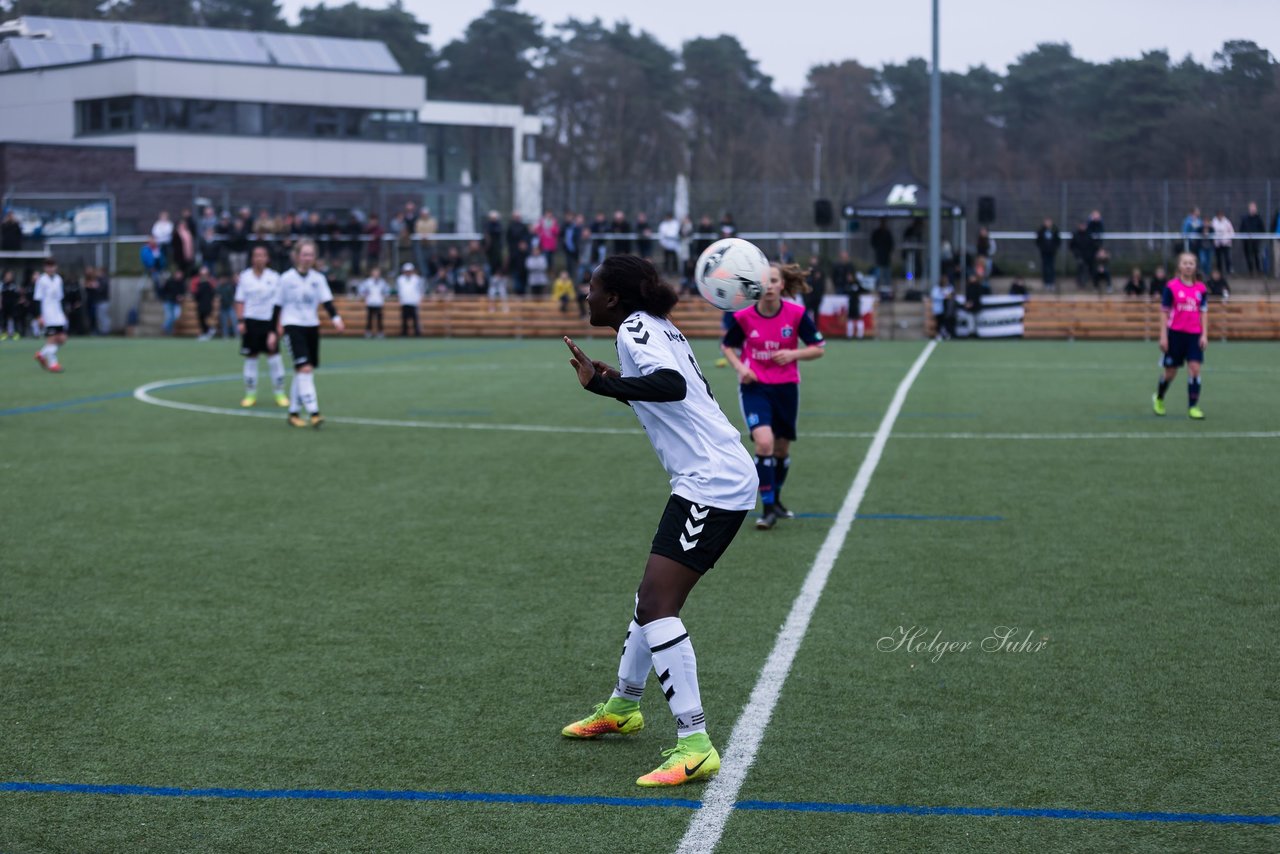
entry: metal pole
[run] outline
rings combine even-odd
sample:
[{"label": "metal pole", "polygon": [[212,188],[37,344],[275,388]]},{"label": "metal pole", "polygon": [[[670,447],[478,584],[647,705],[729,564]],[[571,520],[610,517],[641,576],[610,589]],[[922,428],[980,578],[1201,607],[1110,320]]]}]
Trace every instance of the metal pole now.
[{"label": "metal pole", "polygon": [[941,226],[940,195],[941,171],[940,155],[941,101],[939,58],[939,0],[932,0],[932,61],[930,83],[929,183],[929,288],[936,286],[941,280],[940,236]]}]

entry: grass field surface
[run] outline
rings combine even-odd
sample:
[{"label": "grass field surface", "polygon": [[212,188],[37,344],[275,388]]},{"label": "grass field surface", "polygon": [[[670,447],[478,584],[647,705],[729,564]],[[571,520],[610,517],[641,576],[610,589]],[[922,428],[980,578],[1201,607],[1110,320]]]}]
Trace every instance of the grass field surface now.
[{"label": "grass field surface", "polygon": [[[64,376],[41,372],[27,344],[0,343],[3,539],[0,576],[0,851],[675,851],[705,789],[640,790],[633,783],[675,742],[671,716],[652,684],[643,705],[648,727],[632,738],[572,743],[558,729],[607,697],[649,542],[670,489],[648,442],[627,407],[581,391],[559,341],[326,341],[317,383],[325,428],[292,430],[264,393],[252,416],[238,410],[240,360],[229,343],[75,339],[63,350]],[[911,388],[800,646],[717,851],[1140,851],[1271,852],[1280,850],[1280,673],[1271,636],[1280,624],[1280,368],[1275,344],[1214,344],[1207,353],[1201,423],[1185,418],[1185,373],[1169,392],[1169,417],[1151,415],[1157,356],[1153,343],[956,342],[937,347]],[[801,432],[784,498],[802,516],[766,533],[745,528],[681,614],[694,640],[710,734],[722,751],[891,401],[923,343],[831,342],[826,359],[803,365]],[[693,344],[729,418],[741,425],[733,373],[714,369],[715,343]],[[609,338],[579,342],[592,357],[614,362]]]}]

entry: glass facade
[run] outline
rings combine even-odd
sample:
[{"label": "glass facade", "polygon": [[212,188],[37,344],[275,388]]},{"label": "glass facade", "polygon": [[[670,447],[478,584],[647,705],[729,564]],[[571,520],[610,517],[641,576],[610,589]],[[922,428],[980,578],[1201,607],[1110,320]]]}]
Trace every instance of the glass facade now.
[{"label": "glass facade", "polygon": [[410,110],[371,110],[358,108],[272,104],[189,98],[129,96],[76,102],[77,136],[151,131],[219,135],[258,136],[400,142],[421,142],[423,137],[415,112]]}]

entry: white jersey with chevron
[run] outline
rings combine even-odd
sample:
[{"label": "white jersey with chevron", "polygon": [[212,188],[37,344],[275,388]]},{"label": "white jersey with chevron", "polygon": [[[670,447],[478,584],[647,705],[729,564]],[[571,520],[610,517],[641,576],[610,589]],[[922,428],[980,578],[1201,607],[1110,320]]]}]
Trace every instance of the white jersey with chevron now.
[{"label": "white jersey with chevron", "polygon": [[333,296],[325,276],[314,270],[309,271],[305,277],[292,267],[280,276],[280,284],[275,304],[281,306],[281,323],[285,326],[319,326],[318,306],[332,300]]},{"label": "white jersey with chevron", "polygon": [[641,377],[662,369],[676,370],[686,379],[687,393],[682,401],[659,403],[632,401],[631,406],[648,435],[660,461],[669,474],[672,493],[690,501],[726,510],[751,510],[756,504],[758,480],[754,464],[744,447],[738,429],[732,425],[715,400],[685,337],[670,321],[641,311],[631,314],[618,330],[616,345],[623,377]]},{"label": "white jersey with chevron", "polygon": [[64,297],[64,285],[61,276],[57,274],[41,273],[37,279],[34,294],[34,299],[40,306],[42,325],[67,327],[67,321],[62,304]]},{"label": "white jersey with chevron", "polygon": [[280,278],[274,270],[265,268],[260,278],[251,267],[241,271],[233,300],[244,304],[244,319],[271,320]]}]

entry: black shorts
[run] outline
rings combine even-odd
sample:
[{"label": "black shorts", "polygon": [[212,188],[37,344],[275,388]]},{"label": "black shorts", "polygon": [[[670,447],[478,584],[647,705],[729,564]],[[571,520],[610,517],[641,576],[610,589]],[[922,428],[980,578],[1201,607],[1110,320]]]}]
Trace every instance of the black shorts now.
[{"label": "black shorts", "polygon": [[320,365],[319,350],[320,335],[318,326],[285,326],[284,331],[295,368],[307,365],[317,369]]},{"label": "black shorts", "polygon": [[245,331],[242,337],[241,356],[250,357],[265,353],[273,356],[278,349],[271,349],[268,345],[268,337],[273,330],[272,321],[259,319],[244,319]]},{"label": "black shorts", "polygon": [[701,574],[712,568],[731,543],[746,517],[748,510],[736,511],[695,504],[684,498],[673,494],[667,504],[652,543],[651,553],[669,558]]},{"label": "black shorts", "polygon": [[797,437],[798,401],[798,383],[767,384],[758,382],[740,385],[740,399],[744,417],[749,432],[761,426],[770,426],[775,437],[794,441]]},{"label": "black shorts", "polygon": [[1167,352],[1163,355],[1162,365],[1167,368],[1174,368],[1183,366],[1185,362],[1192,362],[1203,363],[1204,355],[1200,345],[1200,333],[1193,333],[1174,330],[1169,330],[1167,334],[1168,344]]},{"label": "black shorts", "polygon": [[60,325],[54,326],[44,326],[44,334],[46,337],[50,337],[66,333],[66,326]]}]

